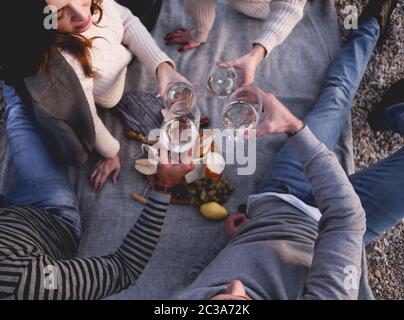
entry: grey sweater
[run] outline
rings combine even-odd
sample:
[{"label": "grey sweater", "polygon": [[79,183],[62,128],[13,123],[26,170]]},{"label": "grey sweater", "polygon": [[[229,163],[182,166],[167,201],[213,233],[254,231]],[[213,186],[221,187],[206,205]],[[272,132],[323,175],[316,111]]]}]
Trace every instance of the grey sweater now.
[{"label": "grey sweater", "polygon": [[264,197],[254,203],[249,210],[250,222],[234,237],[228,243],[202,271],[187,288],[176,294],[173,298],[182,299],[208,299],[224,290],[231,280],[240,280],[246,288],[246,292],[254,299],[368,299],[373,297],[367,282],[366,261],[364,253],[363,238],[366,227],[365,214],[359,199],[334,154],[318,141],[307,126],[290,140],[304,165],[306,176],[312,185],[315,199],[322,214],[321,221],[317,223],[298,209],[280,199],[273,196]]}]

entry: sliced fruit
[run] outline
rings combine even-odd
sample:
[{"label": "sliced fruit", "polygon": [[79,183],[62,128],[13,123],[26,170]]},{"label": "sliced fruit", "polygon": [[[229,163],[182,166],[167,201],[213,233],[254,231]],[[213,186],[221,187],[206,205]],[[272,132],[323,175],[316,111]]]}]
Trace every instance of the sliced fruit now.
[{"label": "sliced fruit", "polygon": [[156,164],[157,165],[159,161],[159,154],[158,150],[151,146],[144,144],[143,143],[142,148],[143,152],[146,153],[146,154],[148,158],[152,164]]},{"label": "sliced fruit", "polygon": [[137,159],[135,163],[135,169],[141,173],[145,175],[152,175],[157,173],[157,163],[153,163],[148,159]]},{"label": "sliced fruit", "polygon": [[163,117],[164,119],[168,113],[168,110],[166,109],[161,109],[161,113]]}]

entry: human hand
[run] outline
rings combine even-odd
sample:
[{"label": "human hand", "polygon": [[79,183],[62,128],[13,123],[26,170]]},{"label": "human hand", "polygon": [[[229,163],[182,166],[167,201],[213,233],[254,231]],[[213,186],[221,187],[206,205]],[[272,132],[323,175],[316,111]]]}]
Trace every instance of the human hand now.
[{"label": "human hand", "polygon": [[254,81],[257,67],[261,62],[264,58],[266,54],[266,49],[260,45],[255,45],[250,52],[236,59],[229,60],[224,62],[224,63],[242,71],[243,73],[243,80],[240,86],[247,86],[251,85]]},{"label": "human hand", "polygon": [[88,177],[90,184],[92,187],[93,192],[100,192],[104,186],[109,176],[111,176],[113,183],[116,184],[121,168],[120,160],[117,154],[116,156],[108,159],[103,159],[97,162],[94,166],[90,172]]},{"label": "human hand", "polygon": [[225,222],[225,230],[227,235],[232,236],[236,235],[244,225],[248,223],[250,221],[244,213],[237,213],[229,216],[228,217]]},{"label": "human hand", "polygon": [[178,50],[180,52],[184,52],[191,49],[198,47],[202,44],[201,42],[197,41],[192,38],[191,31],[185,28],[180,28],[176,30],[167,34],[165,38],[166,44],[169,45],[179,44],[181,45]]},{"label": "human hand", "polygon": [[174,69],[169,63],[165,62],[160,64],[157,68],[157,72],[158,92],[158,96],[163,96],[166,89],[169,83],[177,82],[181,82],[190,83],[190,81],[183,76]]},{"label": "human hand", "polygon": [[182,180],[187,174],[195,169],[195,166],[192,160],[191,152],[182,156],[180,160],[174,163],[171,158],[167,149],[161,146],[160,151],[160,160],[158,166],[155,180],[155,184],[161,187],[167,188],[171,188],[179,184]]},{"label": "human hand", "polygon": [[293,134],[299,131],[303,128],[304,124],[301,120],[294,116],[273,94],[267,93],[260,89],[256,88],[257,92],[261,95],[263,104],[263,111],[265,115],[264,119],[257,128],[257,136],[261,136],[272,133],[291,133]]}]

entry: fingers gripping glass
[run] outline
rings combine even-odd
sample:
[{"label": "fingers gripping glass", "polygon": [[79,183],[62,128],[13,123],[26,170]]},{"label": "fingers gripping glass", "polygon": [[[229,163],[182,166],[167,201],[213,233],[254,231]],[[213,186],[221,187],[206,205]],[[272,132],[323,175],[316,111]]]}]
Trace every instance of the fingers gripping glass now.
[{"label": "fingers gripping glass", "polygon": [[233,92],[239,87],[240,83],[240,76],[236,69],[229,65],[224,63],[216,62],[209,65],[207,69],[206,76],[206,84],[208,92],[215,97],[224,98],[228,97]]}]

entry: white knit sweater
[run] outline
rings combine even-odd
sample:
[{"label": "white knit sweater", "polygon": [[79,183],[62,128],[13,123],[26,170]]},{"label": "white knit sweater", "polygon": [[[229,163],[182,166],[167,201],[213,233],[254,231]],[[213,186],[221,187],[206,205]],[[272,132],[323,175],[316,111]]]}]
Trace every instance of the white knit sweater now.
[{"label": "white knit sweater", "polygon": [[[149,33],[139,20],[126,8],[118,4],[113,0],[103,0],[103,19],[97,26],[93,26],[83,34],[86,38],[100,37],[93,41],[93,47],[91,51],[93,69],[98,75],[94,78],[87,78],[84,74],[82,67],[76,59],[66,52],[61,52],[76,72],[81,83],[90,106],[94,121],[96,138],[95,147],[101,156],[110,158],[118,154],[120,147],[119,142],[113,137],[99,117],[97,113],[96,105],[106,108],[114,107],[120,100],[124,91],[127,68],[134,55],[139,59],[149,72],[155,74],[159,64],[166,61],[175,64],[166,54],[161,51]],[[97,21],[97,15],[93,19]]]},{"label": "white knit sweater", "polygon": [[[259,44],[266,48],[267,55],[277,46],[283,42],[296,25],[303,18],[304,8],[307,0],[230,0],[231,6],[236,10],[248,16],[259,19],[266,20],[259,35],[251,44]],[[193,23],[193,38],[198,41],[202,42],[206,42],[210,31],[214,23],[217,0],[185,0],[188,13],[191,15]]]}]

